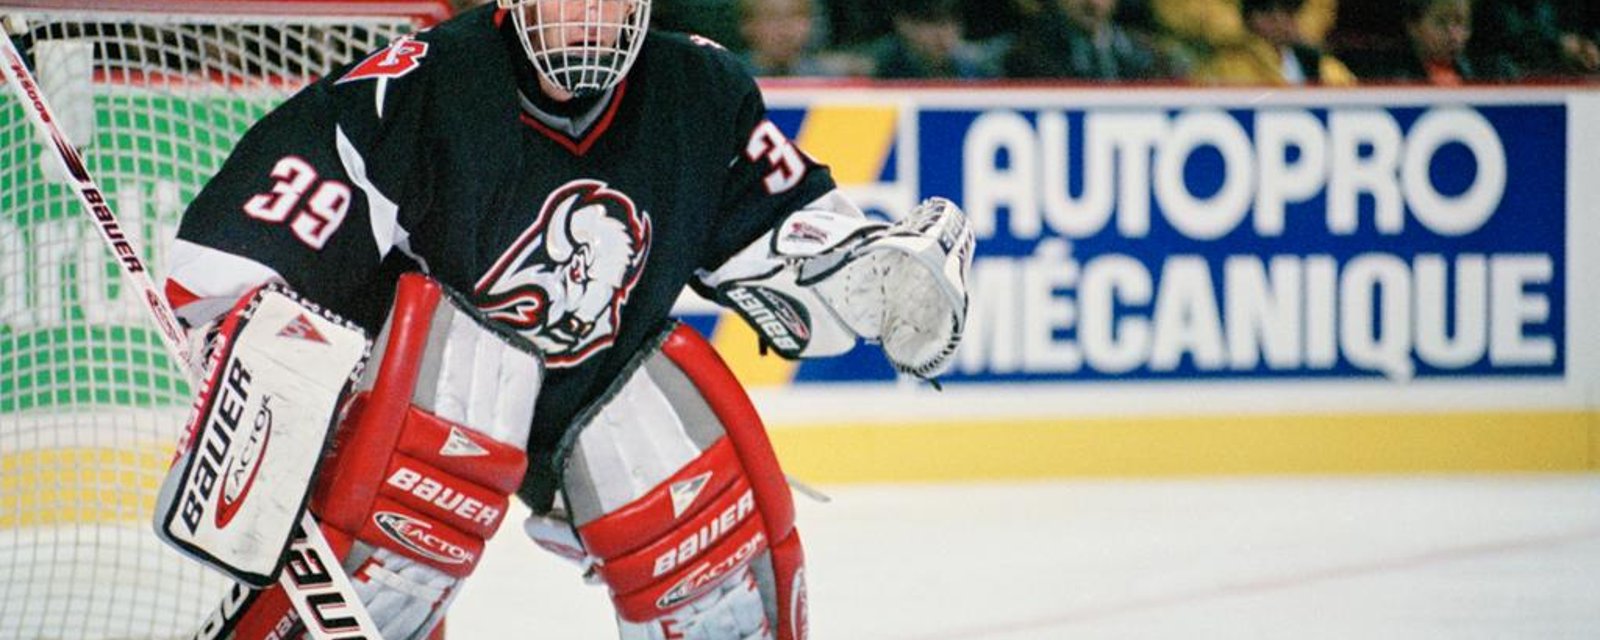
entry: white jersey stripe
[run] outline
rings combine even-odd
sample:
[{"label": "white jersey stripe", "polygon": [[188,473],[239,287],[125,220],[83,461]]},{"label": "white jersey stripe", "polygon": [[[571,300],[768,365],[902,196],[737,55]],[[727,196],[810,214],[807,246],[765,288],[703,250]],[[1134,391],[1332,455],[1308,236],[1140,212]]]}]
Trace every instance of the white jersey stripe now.
[{"label": "white jersey stripe", "polygon": [[340,126],[336,128],[336,143],[340,159],[350,179],[367,197],[371,228],[381,261],[397,245],[407,245],[409,235],[398,223],[398,205],[379,190],[371,181],[366,172],[366,162]]},{"label": "white jersey stripe", "polygon": [[201,299],[196,302],[174,310],[178,316],[193,326],[197,326],[226,310],[245,292],[264,283],[284,280],[276,271],[257,261],[178,238],[171,245],[169,278]]}]

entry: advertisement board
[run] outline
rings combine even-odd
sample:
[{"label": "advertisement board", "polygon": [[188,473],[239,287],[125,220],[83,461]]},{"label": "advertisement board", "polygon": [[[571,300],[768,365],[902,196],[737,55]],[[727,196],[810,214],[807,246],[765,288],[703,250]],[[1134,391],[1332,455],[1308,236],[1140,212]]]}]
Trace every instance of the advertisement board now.
[{"label": "advertisement board", "polygon": [[[708,303],[687,301],[680,315],[709,336],[753,393],[788,460],[824,479],[1435,469],[1600,469],[1600,339],[1595,248],[1600,237],[1600,93],[1581,89],[1337,90],[1054,89],[985,85],[920,87],[769,85],[770,119],[808,153],[829,165],[836,182],[872,215],[894,220],[927,196],[948,196],[967,210],[978,234],[967,336],[942,389],[896,377],[873,345],[838,358],[794,363],[761,354],[749,329]],[[75,405],[124,410],[184,406],[189,396],[90,234],[69,219],[70,199],[58,189],[15,190],[26,214],[11,218],[0,289],[15,340],[0,355],[0,415]],[[107,195],[131,218],[130,235],[164,241],[198,181],[192,165],[125,166],[106,157]],[[72,352],[68,319],[106,327],[115,349]],[[36,180],[31,162],[0,169],[0,182]],[[179,159],[207,168],[221,160],[198,149]],[[0,143],[15,147],[24,131],[0,131]],[[153,241],[151,262],[160,266],[165,242]]]},{"label": "advertisement board", "polygon": [[[833,167],[837,181],[870,211],[891,218],[928,196],[947,196],[965,207],[978,231],[969,332],[942,392],[895,378],[872,346],[835,360],[791,364],[730,353],[774,425],[838,429],[923,427],[912,441],[945,427],[968,450],[990,435],[1023,429],[1034,442],[1072,440],[1096,424],[1111,436],[1225,445],[1228,430],[1251,442],[1306,434],[1245,458],[1296,459],[1297,452],[1387,424],[1417,440],[1384,460],[1330,463],[1328,468],[1596,468],[1596,352],[1592,296],[1596,162],[1593,95],[1552,89],[1299,91],[854,89],[825,91],[779,86],[768,89],[773,120],[810,153]],[[1192,466],[1176,456],[1150,472],[1253,471],[1259,464]],[[1357,458],[1396,435],[1380,428],[1345,444]],[[1486,460],[1465,462],[1440,449],[1481,450]],[[743,330],[715,322],[719,343]],[[1152,450],[1138,439],[1117,445]]]}]

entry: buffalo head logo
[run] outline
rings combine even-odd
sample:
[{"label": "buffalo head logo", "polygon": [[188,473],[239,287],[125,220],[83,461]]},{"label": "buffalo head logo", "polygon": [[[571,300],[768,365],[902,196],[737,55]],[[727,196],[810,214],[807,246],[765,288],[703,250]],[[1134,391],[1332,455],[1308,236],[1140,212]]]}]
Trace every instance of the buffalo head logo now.
[{"label": "buffalo head logo", "polygon": [[608,188],[605,182],[578,179],[554,191],[546,200],[534,224],[522,234],[475,286],[476,303],[487,315],[525,334],[543,350],[550,367],[574,366],[612,343],[620,322],[620,311],[638,280],[651,243],[651,221],[626,195]]}]

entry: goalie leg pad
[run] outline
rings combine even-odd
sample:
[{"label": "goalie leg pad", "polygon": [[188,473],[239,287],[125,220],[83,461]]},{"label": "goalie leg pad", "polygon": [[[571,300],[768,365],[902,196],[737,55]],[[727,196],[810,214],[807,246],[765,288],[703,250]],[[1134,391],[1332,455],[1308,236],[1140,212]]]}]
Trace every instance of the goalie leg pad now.
[{"label": "goalie leg pad", "polygon": [[[735,378],[705,341],[687,327],[679,326],[664,334],[658,346],[647,351],[595,407],[580,418],[564,449],[563,496],[583,549],[593,560],[597,577],[610,587],[623,637],[804,638],[803,562],[794,528],[794,503],[760,420]],[[537,537],[548,528],[548,519],[540,518],[528,530]]]},{"label": "goalie leg pad", "polygon": [[[544,363],[527,340],[494,327],[464,300],[423,276],[402,276],[393,311],[378,341],[378,366],[359,382],[309,504],[382,635],[391,640],[424,637],[442,618],[461,582],[473,572],[487,540],[503,521],[511,494],[521,482],[527,463],[524,450]],[[279,637],[291,613],[272,588],[253,601],[237,629],[268,630],[279,635],[239,635],[240,640]]]},{"label": "goalie leg pad", "polygon": [[333,456],[311,505],[326,527],[353,538],[352,548],[343,563],[386,638],[416,638],[426,634],[443,616],[460,583],[475,570],[486,541],[497,530],[526,469],[525,447],[535,399],[543,378],[543,364],[530,342],[489,323],[472,305],[431,280],[415,275],[402,277],[392,315],[380,340],[381,360],[375,375],[363,380],[364,390],[335,442]]}]

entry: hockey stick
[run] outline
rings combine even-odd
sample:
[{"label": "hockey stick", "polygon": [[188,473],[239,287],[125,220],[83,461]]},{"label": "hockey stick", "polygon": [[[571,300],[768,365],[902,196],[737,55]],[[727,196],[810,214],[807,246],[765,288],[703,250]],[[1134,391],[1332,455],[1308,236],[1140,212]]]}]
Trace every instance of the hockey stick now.
[{"label": "hockey stick", "polygon": [[[75,196],[94,220],[96,229],[116,260],[127,282],[136,290],[147,311],[159,330],[164,345],[193,385],[198,373],[188,369],[191,359],[176,316],[153,282],[136,243],[124,234],[121,224],[78,151],[57,126],[57,119],[7,31],[0,39],[0,72],[22,102],[31,120],[47,138],[61,167],[73,179]],[[294,570],[284,570],[279,581],[314,640],[358,637],[382,638],[310,512],[305,512],[300,523],[303,535],[291,543],[290,554],[319,565],[315,580],[306,580]]]}]

